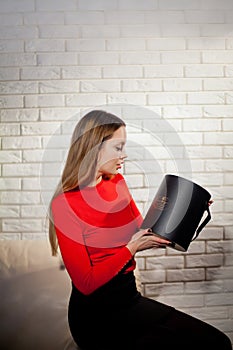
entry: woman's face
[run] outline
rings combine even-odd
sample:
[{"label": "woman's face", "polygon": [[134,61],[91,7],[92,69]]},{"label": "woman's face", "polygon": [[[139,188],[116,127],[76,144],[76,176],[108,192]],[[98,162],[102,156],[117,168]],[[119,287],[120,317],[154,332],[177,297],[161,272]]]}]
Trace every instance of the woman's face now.
[{"label": "woman's face", "polygon": [[97,167],[97,177],[104,175],[112,175],[116,174],[123,164],[124,160],[127,156],[125,152],[126,134],[126,127],[122,126],[114,132],[112,138],[105,141],[103,144],[99,153],[99,157]]}]

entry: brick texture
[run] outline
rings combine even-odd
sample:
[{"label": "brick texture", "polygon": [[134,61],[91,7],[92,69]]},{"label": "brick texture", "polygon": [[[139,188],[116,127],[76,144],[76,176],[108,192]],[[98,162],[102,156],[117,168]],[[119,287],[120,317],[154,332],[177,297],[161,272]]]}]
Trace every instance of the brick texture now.
[{"label": "brick texture", "polygon": [[0,1],[0,112],[1,159],[0,163],[1,229],[0,239],[47,239],[45,214],[48,202],[60,174],[72,129],[81,115],[94,108],[102,108],[122,116],[128,125],[128,159],[125,165],[124,173],[140,210],[145,213],[164,174],[170,172],[189,177],[206,188],[213,195],[212,220],[185,254],[170,249],[144,252],[137,255],[144,294],[171,304],[219,327],[233,339],[233,112],[233,0],[143,0],[78,0],[20,0]]}]

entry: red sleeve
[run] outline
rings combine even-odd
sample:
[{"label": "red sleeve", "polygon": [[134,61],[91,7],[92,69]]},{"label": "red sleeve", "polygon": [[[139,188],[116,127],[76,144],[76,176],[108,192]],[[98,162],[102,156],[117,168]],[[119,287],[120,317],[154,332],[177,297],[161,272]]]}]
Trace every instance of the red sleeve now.
[{"label": "red sleeve", "polygon": [[86,247],[83,245],[70,239],[64,235],[58,232],[59,245],[64,263],[72,281],[78,290],[87,295],[90,294],[113,278],[127,263],[131,260],[132,256],[129,250],[125,247],[119,249],[116,254],[104,259],[104,260],[93,266],[92,266]]},{"label": "red sleeve", "polygon": [[130,199],[130,206],[132,213],[133,216],[136,220],[138,229],[140,229],[141,226],[143,221],[143,218],[132,196],[130,192],[127,184],[123,175],[119,173],[118,176],[124,183],[125,187],[125,192],[126,190],[128,194]]},{"label": "red sleeve", "polygon": [[131,205],[131,209],[133,213],[133,215],[135,218],[137,222],[138,229],[140,229],[141,226],[143,221],[143,218],[137,206],[136,205],[135,201],[132,198],[130,204]]},{"label": "red sleeve", "polygon": [[64,263],[72,281],[78,290],[87,295],[95,291],[95,290],[109,281],[120,272],[123,268],[132,258],[131,253],[127,247],[122,247],[115,250],[114,254],[106,257],[95,265],[92,265],[91,260],[83,240],[83,230],[82,225],[75,214],[64,201],[65,205],[62,205],[62,201],[55,201],[53,203],[53,215],[59,246]]}]

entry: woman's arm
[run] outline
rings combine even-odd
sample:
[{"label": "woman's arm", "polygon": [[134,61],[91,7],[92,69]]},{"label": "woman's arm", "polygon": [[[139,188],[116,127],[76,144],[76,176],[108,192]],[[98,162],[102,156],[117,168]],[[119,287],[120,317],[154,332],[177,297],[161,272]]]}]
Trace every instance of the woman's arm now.
[{"label": "woman's arm", "polygon": [[86,295],[90,294],[109,281],[121,271],[124,267],[132,258],[130,250],[125,247],[115,249],[115,254],[106,257],[101,261],[93,265],[85,245],[75,241],[58,231],[57,232],[59,246],[64,263],[72,281],[79,291]]},{"label": "woman's arm", "polygon": [[99,248],[99,255],[102,257],[98,261],[93,263],[84,239],[85,225],[74,212],[68,202],[65,196],[60,196],[53,201],[52,208],[54,222],[60,250],[65,266],[75,286],[83,293],[87,295],[106,283],[119,273],[124,267],[133,257],[130,250],[126,246],[114,248],[109,250]]}]

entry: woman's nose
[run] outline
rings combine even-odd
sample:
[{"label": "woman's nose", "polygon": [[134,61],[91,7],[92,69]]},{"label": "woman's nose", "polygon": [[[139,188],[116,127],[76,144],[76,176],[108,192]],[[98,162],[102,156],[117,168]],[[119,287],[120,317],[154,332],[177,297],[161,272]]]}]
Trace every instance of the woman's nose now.
[{"label": "woman's nose", "polygon": [[126,150],[123,150],[120,157],[122,159],[124,159],[128,157],[125,151]]}]

